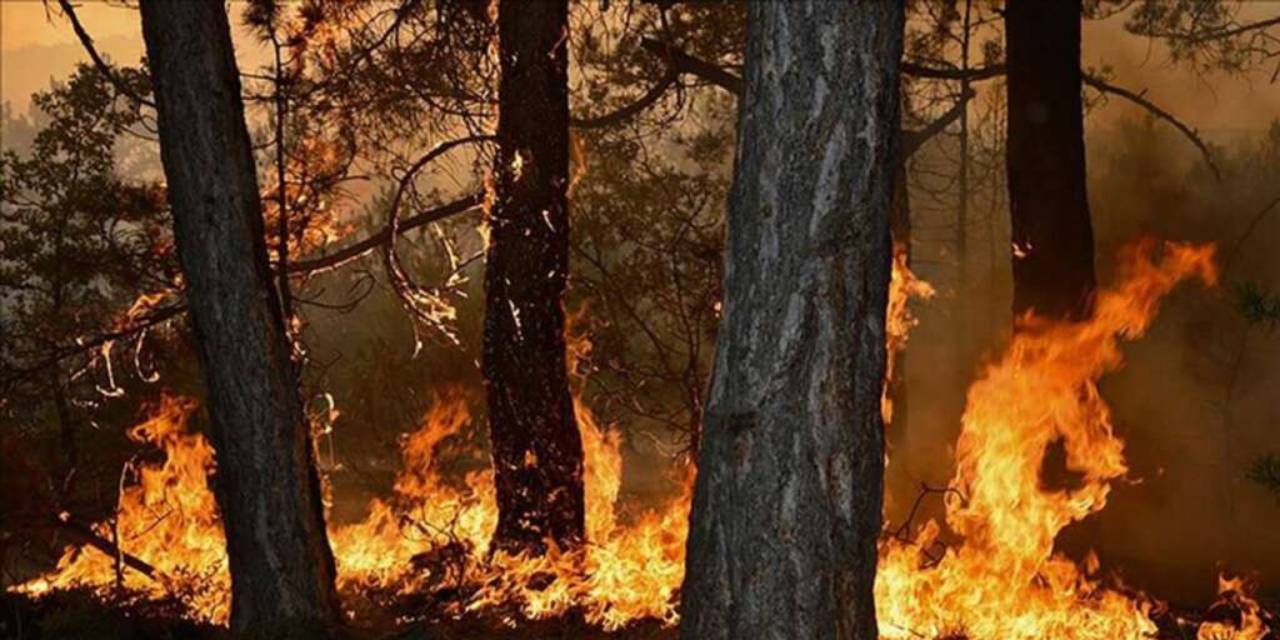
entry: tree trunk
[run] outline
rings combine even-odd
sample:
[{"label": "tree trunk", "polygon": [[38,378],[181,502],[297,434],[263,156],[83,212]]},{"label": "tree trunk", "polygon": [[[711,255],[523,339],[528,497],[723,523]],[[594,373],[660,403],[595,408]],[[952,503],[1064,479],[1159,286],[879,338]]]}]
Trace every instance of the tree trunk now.
[{"label": "tree trunk", "polygon": [[311,635],[337,621],[339,610],[333,584],[336,566],[326,538],[319,484],[279,301],[272,287],[259,194],[227,16],[222,0],[144,0],[141,4],[144,33],[155,87],[162,158],[174,220],[174,232],[205,384],[217,462],[215,489],[225,528],[232,581],[231,631],[240,636],[287,637]]},{"label": "tree trunk", "polygon": [[690,524],[681,629],[683,638],[828,638],[873,640],[877,637],[873,589],[881,515],[884,449],[880,402],[885,366],[885,314],[891,257],[889,224],[898,120],[898,67],[902,45],[903,9],[900,2],[749,2],[745,97],[741,105],[735,177],[728,217],[725,301]]},{"label": "tree trunk", "polygon": [[490,212],[491,237],[487,255],[483,366],[496,480],[499,520],[494,539],[497,550],[541,552],[546,538],[563,545],[579,544],[584,536],[583,451],[567,379],[562,301],[568,272],[569,220],[567,205],[569,162],[567,63],[567,1],[543,1],[503,0],[498,7],[500,66],[498,145],[493,174],[493,201]]},{"label": "tree trunk", "polygon": [[1086,188],[1081,73],[1080,68],[1081,0],[1009,0],[1005,14],[1007,49],[1008,117],[1007,163],[1013,244],[1014,314],[1019,317],[1029,311],[1046,317],[1075,320],[1089,316],[1096,284],[1093,261],[1093,240]]}]

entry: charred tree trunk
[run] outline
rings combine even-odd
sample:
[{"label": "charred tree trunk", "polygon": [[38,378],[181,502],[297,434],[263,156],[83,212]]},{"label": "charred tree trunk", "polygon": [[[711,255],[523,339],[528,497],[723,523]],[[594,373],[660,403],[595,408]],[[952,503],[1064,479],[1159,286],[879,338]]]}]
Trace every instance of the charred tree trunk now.
[{"label": "charred tree trunk", "polygon": [[205,384],[217,462],[215,489],[225,528],[232,581],[232,632],[267,637],[309,636],[337,621],[339,610],[333,584],[336,566],[326,538],[320,491],[280,304],[272,287],[259,194],[227,16],[221,0],[144,0],[141,4],[144,32],[155,88],[162,157],[174,219],[174,232]]},{"label": "charred tree trunk", "polygon": [[580,543],[584,536],[583,451],[567,379],[562,301],[568,272],[569,220],[567,205],[569,161],[567,63],[567,1],[561,0],[534,2],[502,0],[498,20],[500,67],[498,146],[493,174],[493,203],[490,211],[491,237],[487,255],[483,364],[499,513],[495,549],[541,552],[546,538],[566,546]]},{"label": "charred tree trunk", "polygon": [[1041,316],[1072,320],[1084,319],[1091,313],[1095,285],[1093,239],[1086,188],[1080,48],[1081,44],[1081,0],[1010,0],[1006,7],[1008,109],[1007,164],[1013,246],[1014,316],[1032,311]]},{"label": "charred tree trunk", "polygon": [[729,206],[724,316],[719,334],[692,513],[682,605],[682,638],[767,638],[877,639],[873,587],[881,516],[884,448],[880,402],[885,366],[885,315],[891,256],[889,224],[898,120],[898,66],[902,47],[903,7],[898,2],[806,2],[749,2],[745,97],[741,105],[734,185]]}]

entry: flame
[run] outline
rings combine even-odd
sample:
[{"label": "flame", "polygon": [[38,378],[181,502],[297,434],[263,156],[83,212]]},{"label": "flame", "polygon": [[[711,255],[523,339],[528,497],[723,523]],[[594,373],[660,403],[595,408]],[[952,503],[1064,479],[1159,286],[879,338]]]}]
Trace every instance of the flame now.
[{"label": "flame", "polygon": [[1219,596],[1218,605],[1226,605],[1240,612],[1240,625],[1217,621],[1203,622],[1197,630],[1197,640],[1262,640],[1267,637],[1268,630],[1261,616],[1260,607],[1257,601],[1250,597],[1243,579],[1219,576]]},{"label": "flame", "polygon": [[[1052,548],[1057,534],[1066,526],[1104,508],[1111,481],[1126,473],[1122,440],[1113,433],[1109,409],[1096,388],[1099,377],[1121,365],[1120,338],[1138,339],[1152,321],[1159,301],[1177,282],[1194,276],[1213,283],[1212,247],[1144,241],[1122,252],[1120,283],[1099,294],[1094,318],[1075,325],[1025,317],[1006,352],[970,388],[956,452],[958,468],[948,490],[946,522],[963,542],[936,555],[940,525],[927,522],[914,542],[891,539],[883,544],[875,593],[883,638],[932,637],[961,634],[970,640],[1056,638],[1108,640],[1152,636],[1157,629],[1150,616],[1152,600],[1110,588]],[[1042,487],[1040,476],[1047,448],[1056,440],[1064,443],[1067,467],[1081,477],[1078,487],[1057,490]]]},{"label": "flame", "polygon": [[[196,404],[184,398],[164,396],[148,419],[127,433],[132,441],[164,450],[164,461],[127,466],[123,476],[134,476],[132,484],[122,481],[114,529],[110,520],[92,526],[93,532],[105,541],[115,541],[120,550],[150,564],[156,570],[153,578],[126,566],[120,575],[124,591],[136,598],[152,600],[177,599],[195,620],[223,624],[228,620],[230,585],[224,535],[207,475],[214,469],[214,451],[202,435],[187,432],[187,422]],[[117,588],[115,558],[94,547],[69,547],[51,573],[19,586],[17,590],[38,596],[51,590],[85,587],[105,598]]]},{"label": "flame", "polygon": [[[1060,529],[1104,507],[1112,481],[1126,473],[1122,441],[1113,433],[1109,410],[1097,389],[1098,378],[1121,365],[1120,338],[1137,339],[1150,325],[1161,297],[1186,278],[1215,281],[1211,247],[1145,241],[1123,252],[1120,283],[1098,295],[1095,317],[1084,323],[1061,324],[1025,317],[1007,350],[970,389],[957,450],[957,470],[948,490],[946,524],[962,543],[939,550],[942,524],[928,521],[911,540],[888,538],[881,545],[876,597],[882,638],[1037,639],[1047,637],[1081,640],[1150,637],[1155,600],[1103,584],[1094,558],[1084,568],[1053,551]],[[439,594],[445,616],[490,612],[509,624],[580,611],[588,622],[610,631],[644,618],[675,625],[694,472],[688,467],[676,493],[655,509],[637,510],[621,493],[622,464],[620,432],[600,425],[581,401],[574,401],[584,446],[587,545],[567,552],[553,546],[541,557],[490,553],[490,537],[498,520],[492,473],[483,463],[463,474],[445,474],[440,464],[446,455],[488,460],[471,442],[476,425],[465,392],[450,389],[436,396],[418,430],[401,441],[402,467],[389,496],[371,501],[364,521],[329,528],[338,567],[338,588],[349,599],[368,593]],[[135,441],[164,449],[165,460],[138,466],[135,482],[122,489],[117,519],[121,549],[156,566],[156,580],[126,568],[124,588],[142,599],[178,598],[193,619],[225,624],[229,608],[229,581],[220,520],[206,479],[213,466],[213,451],[203,437],[185,430],[193,401],[166,397],[150,419],[129,432]],[[114,558],[92,547],[70,547],[52,572],[17,588],[34,595],[75,586],[89,587],[105,597],[115,586]],[[1240,623],[1208,622],[1199,625],[1198,639],[1262,640],[1266,634],[1260,611],[1239,580],[1221,580],[1222,599],[1240,611]],[[896,254],[886,332],[890,353],[901,348],[914,321],[906,309],[907,296],[929,297],[933,289],[910,274],[901,251]],[[1044,488],[1040,479],[1046,448],[1061,440],[1068,467],[1082,478],[1069,489]],[[590,351],[589,339],[570,331],[567,336],[570,373],[580,382],[579,363]],[[104,539],[113,539],[109,522],[94,527]],[[586,314],[571,315],[570,327]]]},{"label": "flame", "polygon": [[919,278],[909,267],[909,249],[904,243],[894,243],[893,258],[886,316],[886,371],[884,388],[882,393],[881,406],[883,420],[886,425],[892,423],[893,405],[890,393],[890,384],[894,379],[895,356],[906,347],[910,331],[918,324],[918,319],[912,314],[908,304],[912,298],[929,299],[935,295],[935,290],[929,283]]}]

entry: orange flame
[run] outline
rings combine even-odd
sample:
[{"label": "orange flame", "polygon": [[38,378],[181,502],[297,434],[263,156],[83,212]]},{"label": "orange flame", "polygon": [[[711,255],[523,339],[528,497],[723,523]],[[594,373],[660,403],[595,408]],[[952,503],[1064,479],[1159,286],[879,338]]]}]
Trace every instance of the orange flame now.
[{"label": "orange flame", "polygon": [[[959,633],[972,640],[1054,638],[1090,639],[1141,638],[1156,631],[1149,615],[1152,603],[1144,596],[1131,596],[1108,588],[1052,549],[1055,538],[1064,527],[1104,508],[1111,481],[1126,473],[1122,442],[1113,432],[1109,409],[1096,388],[1099,377],[1122,364],[1118,338],[1138,339],[1154,317],[1158,302],[1179,281],[1195,276],[1213,283],[1212,247],[1143,242],[1123,252],[1121,283],[1100,293],[1094,318],[1072,325],[1028,317],[1003,356],[970,388],[957,449],[957,470],[947,500],[947,525],[964,540],[935,561],[928,557],[941,528],[933,521],[925,525],[913,544],[891,539],[882,546],[876,592],[882,635],[887,638],[931,637]],[[1041,487],[1040,475],[1047,448],[1056,440],[1065,444],[1067,467],[1083,477],[1077,488],[1052,490]]]},{"label": "orange flame", "polygon": [[[128,435],[132,441],[164,449],[165,460],[136,467],[135,482],[126,486],[120,492],[114,531],[110,521],[95,524],[92,531],[105,540],[118,540],[118,548],[151,564],[157,573],[152,579],[128,567],[121,574],[125,590],[136,597],[156,600],[176,597],[196,620],[223,624],[228,620],[230,584],[223,532],[214,498],[207,479],[214,466],[214,451],[202,435],[187,433],[187,421],[196,404],[188,399],[164,396],[151,417],[131,430]],[[18,590],[37,595],[53,590],[84,586],[105,597],[116,587],[115,558],[93,547],[68,547],[52,573],[19,586]],[[127,465],[126,476],[133,466]]]},{"label": "orange flame", "polygon": [[[1122,441],[1113,434],[1109,410],[1098,391],[1097,379],[1122,364],[1118,338],[1137,339],[1150,324],[1160,298],[1182,280],[1196,276],[1209,283],[1215,279],[1211,247],[1145,242],[1124,252],[1121,283],[1099,294],[1095,318],[1080,324],[1056,324],[1028,317],[1003,356],[970,388],[947,506],[947,524],[964,542],[935,554],[941,524],[929,521],[910,542],[890,538],[883,543],[875,591],[883,639],[962,635],[972,640],[1056,637],[1080,640],[1147,637],[1154,632],[1152,599],[1103,586],[1094,563],[1084,569],[1052,550],[1060,529],[1103,508],[1112,481],[1126,473]],[[590,623],[612,631],[644,618],[676,623],[676,595],[683,576],[692,468],[683,479],[682,490],[657,509],[635,514],[620,496],[622,461],[618,431],[603,428],[580,402],[575,405],[584,442],[588,543],[579,550],[528,557],[489,553],[489,539],[497,520],[492,472],[485,469],[451,479],[440,474],[438,460],[442,444],[475,428],[464,393],[449,390],[433,402],[420,429],[402,441],[403,467],[388,498],[373,500],[363,522],[331,527],[330,539],[337,558],[339,590],[347,594],[379,589],[408,595],[450,588],[458,593],[446,613],[497,612],[513,626],[520,617],[543,618],[578,609]],[[155,581],[126,568],[124,587],[142,598],[179,597],[194,619],[226,623],[230,587],[221,526],[206,478],[213,465],[213,451],[203,438],[184,429],[193,402],[167,397],[152,417],[129,434],[137,441],[164,448],[166,460],[139,467],[137,482],[122,490],[117,521],[123,550],[156,565]],[[92,547],[71,547],[53,572],[17,588],[35,595],[72,586],[86,586],[105,595],[115,584],[114,559]],[[1222,637],[1261,640],[1266,633],[1258,608],[1239,581],[1222,580],[1221,591],[1241,612],[1240,625],[1211,621],[1200,626],[1198,640]],[[900,349],[914,321],[906,310],[906,295],[927,297],[932,290],[905,270],[905,254],[898,253],[887,322],[889,350]],[[1039,477],[1048,445],[1062,441],[1068,468],[1083,478],[1076,487],[1058,490],[1042,489]],[[569,337],[571,372],[591,346],[584,336]],[[111,540],[111,526],[103,522],[95,531]]]},{"label": "orange flame", "polygon": [[886,350],[887,356],[885,382],[881,403],[883,421],[887,425],[892,422],[893,406],[889,391],[890,382],[894,380],[895,356],[906,348],[910,331],[918,324],[918,319],[912,314],[908,304],[912,298],[929,299],[935,295],[935,290],[929,283],[919,278],[909,267],[909,249],[904,243],[895,243],[893,249],[893,258],[886,316]]}]

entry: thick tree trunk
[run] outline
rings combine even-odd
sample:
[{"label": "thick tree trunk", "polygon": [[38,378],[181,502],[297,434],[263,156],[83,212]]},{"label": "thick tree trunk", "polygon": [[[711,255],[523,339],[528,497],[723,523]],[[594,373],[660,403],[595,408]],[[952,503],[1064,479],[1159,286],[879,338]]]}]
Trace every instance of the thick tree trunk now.
[{"label": "thick tree trunk", "polygon": [[729,207],[724,317],[720,329],[693,506],[682,605],[682,637],[689,639],[736,638],[828,638],[873,640],[877,637],[873,590],[881,515],[884,450],[880,402],[885,366],[885,314],[891,257],[889,224],[898,120],[898,66],[902,47],[903,9],[899,2],[749,2],[745,97],[741,106],[734,186]]},{"label": "thick tree trunk", "polygon": [[1008,117],[1007,167],[1013,244],[1014,315],[1019,317],[1029,311],[1051,318],[1081,319],[1090,315],[1096,282],[1093,261],[1093,237],[1087,200],[1080,68],[1081,0],[1009,0],[1005,14],[1007,49]]},{"label": "thick tree trunk", "polygon": [[162,156],[174,219],[174,232],[205,383],[217,463],[215,489],[225,528],[232,581],[232,632],[269,637],[306,636],[337,621],[339,610],[333,584],[336,566],[326,538],[320,490],[279,301],[272,287],[258,188],[227,17],[222,0],[144,0],[141,4],[144,32],[155,88]]},{"label": "thick tree trunk", "polygon": [[569,228],[567,201],[569,163],[567,63],[567,1],[503,0],[499,6],[499,41],[501,73],[499,95],[498,150],[495,160],[490,242],[487,255],[483,367],[496,478],[499,520],[495,534],[496,549],[540,552],[546,538],[568,546],[581,542],[584,536],[583,451],[567,379],[562,301],[568,270]]}]

